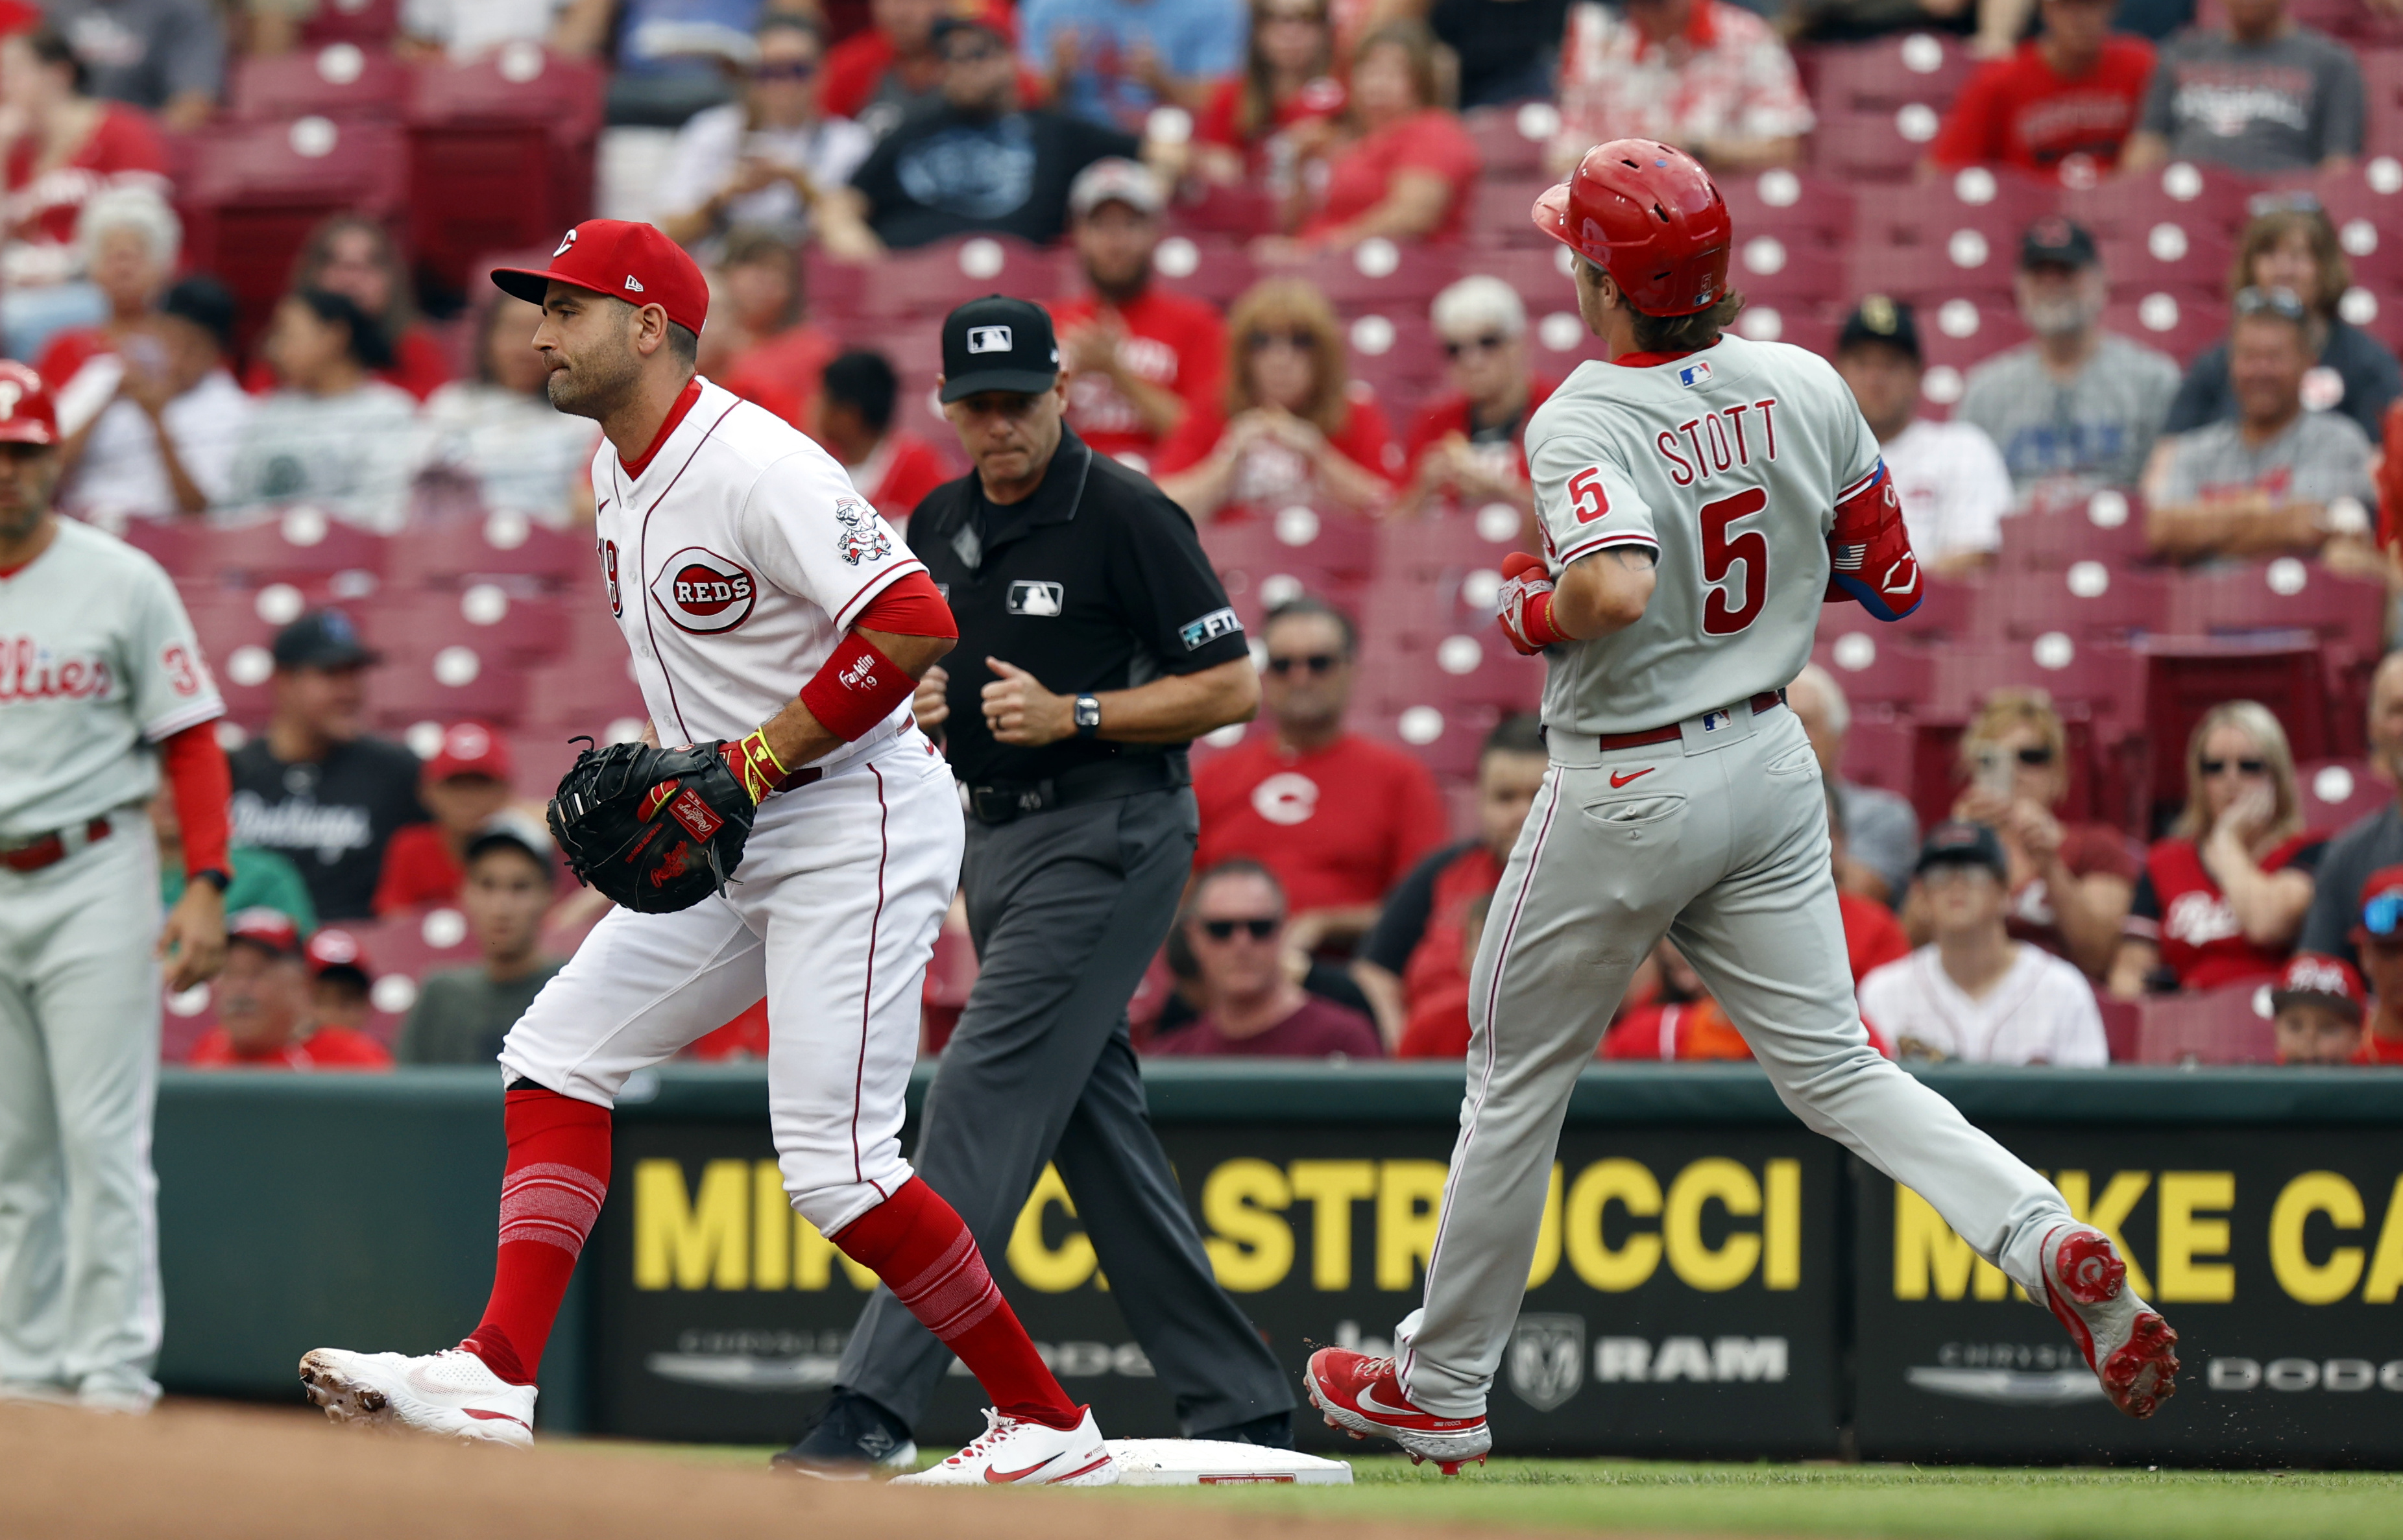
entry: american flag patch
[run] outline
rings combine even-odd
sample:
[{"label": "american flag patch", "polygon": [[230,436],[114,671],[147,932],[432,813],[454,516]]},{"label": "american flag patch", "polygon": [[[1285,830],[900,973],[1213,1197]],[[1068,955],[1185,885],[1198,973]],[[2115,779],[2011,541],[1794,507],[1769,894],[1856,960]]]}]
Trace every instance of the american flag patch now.
[{"label": "american flag patch", "polygon": [[1844,545],[1840,544],[1831,547],[1834,570],[1841,572],[1860,572],[1864,566],[1867,549],[1866,544]]}]

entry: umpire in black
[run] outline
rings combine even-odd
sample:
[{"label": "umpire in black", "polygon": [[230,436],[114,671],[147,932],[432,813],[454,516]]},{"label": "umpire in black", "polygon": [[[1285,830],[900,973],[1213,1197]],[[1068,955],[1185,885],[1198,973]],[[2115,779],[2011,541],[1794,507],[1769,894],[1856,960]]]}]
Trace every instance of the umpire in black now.
[{"label": "umpire in black", "polygon": [[[944,592],[961,631],[951,670],[929,669],[915,697],[918,724],[941,734],[970,808],[962,891],[982,969],[928,1094],[913,1159],[918,1174],[960,1213],[989,1256],[999,1257],[1047,1160],[1057,1163],[1119,1308],[1174,1401],[1186,1434],[1288,1447],[1294,1398],[1285,1375],[1249,1321],[1219,1285],[1146,1112],[1125,1006],[1169,928],[1189,872],[1199,828],[1185,747],[1194,737],[1256,715],[1259,688],[1243,631],[1185,514],[1146,478],[1091,451],[1064,423],[1065,382],[1048,313],[1028,301],[993,297],[964,304],[944,322],[941,401],[977,470],[929,493],[910,518],[909,542]],[[813,1475],[856,1476],[903,1451],[950,1355],[940,1342],[881,1288],[851,1338],[825,1418],[777,1462]]]}]

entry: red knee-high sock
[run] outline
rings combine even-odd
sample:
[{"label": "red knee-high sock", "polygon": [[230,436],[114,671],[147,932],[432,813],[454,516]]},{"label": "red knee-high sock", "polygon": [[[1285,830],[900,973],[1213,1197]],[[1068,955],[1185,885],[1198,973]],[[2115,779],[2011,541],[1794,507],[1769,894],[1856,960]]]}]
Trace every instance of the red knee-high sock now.
[{"label": "red knee-high sock", "polygon": [[499,1208],[499,1242],[493,1291],[480,1324],[459,1346],[479,1357],[498,1377],[512,1383],[532,1384],[580,1249],[594,1225],[608,1184],[612,1114],[606,1109],[540,1088],[511,1089],[505,1094],[507,1154]]},{"label": "red knee-high sock", "polygon": [[1046,1367],[993,1280],[974,1239],[951,1205],[915,1176],[883,1202],[830,1238],[846,1255],[875,1271],[903,1304],[969,1367],[998,1411],[1063,1430],[1076,1428],[1083,1414]]}]

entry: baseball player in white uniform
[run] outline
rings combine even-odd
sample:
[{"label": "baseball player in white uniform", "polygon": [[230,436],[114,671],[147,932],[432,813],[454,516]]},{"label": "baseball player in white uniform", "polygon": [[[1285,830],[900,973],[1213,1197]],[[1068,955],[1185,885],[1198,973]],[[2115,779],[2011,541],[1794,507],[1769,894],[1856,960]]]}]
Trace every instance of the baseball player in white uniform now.
[{"label": "baseball player in white uniform", "polygon": [[1822,600],[1853,599],[1884,620],[1916,607],[1921,580],[1874,437],[1833,368],[1802,349],[1721,335],[1742,303],[1726,290],[1732,222],[1718,191],[1697,161],[1666,145],[1623,139],[1597,146],[1535,205],[1535,224],[1574,251],[1579,312],[1613,361],[1584,364],[1534,417],[1527,440],[1546,555],[1508,561],[1498,618],[1516,647],[1548,657],[1544,718],[1552,763],[1496,893],[1474,967],[1466,1094],[1422,1307],[1398,1326],[1393,1359],[1327,1348],[1310,1360],[1308,1390],[1333,1426],[1388,1437],[1451,1472],[1490,1449],[1485,1402],[1529,1276],[1563,1112],[1637,965],[1665,933],[1694,965],[1797,1115],[1925,1198],[1975,1249],[2049,1305],[2078,1342],[2113,1403],[2141,1418],[2173,1389],[2175,1333],[2130,1289],[2108,1238],[2074,1219],[2052,1186],[1872,1047],[1857,1015],[1835,891],[1820,770],[1781,688],[1807,662]]},{"label": "baseball player in white uniform", "polygon": [[657,741],[715,746],[759,806],[732,884],[675,913],[610,912],[511,1031],[502,1050],[509,1144],[494,1288],[483,1320],[457,1349],[421,1357],[318,1350],[302,1360],[302,1380],[336,1421],[392,1422],[464,1439],[529,1442],[539,1358],[576,1259],[608,1182],[608,1110],[624,1080],[767,996],[771,1130],[792,1206],[853,1258],[871,1268],[976,1374],[994,1402],[986,1434],[914,1481],[1087,1485],[1116,1479],[1090,1410],[1071,1403],[1035,1352],[956,1214],[913,1175],[897,1145],[918,1034],[922,976],[958,877],[963,817],[947,767],[910,718],[914,679],[951,647],[956,628],[924,571],[822,449],[778,419],[692,372],[708,291],[690,257],[649,225],[595,219],[569,232],[548,269],[496,271],[496,284],[545,307],[533,344],[545,355],[554,406],[599,420],[605,437],[593,464],[599,557],[607,599],[632,650]]},{"label": "baseball player in white uniform", "polygon": [[[160,1392],[151,1376],[162,1332],[151,1132],[160,1044],[161,980],[180,991],[214,976],[224,958],[230,775],[212,726],[224,710],[174,585],[154,560],[109,535],[50,510],[61,469],[55,405],[38,376],[21,364],[0,361],[0,1398],[65,1400],[113,1410],[146,1410]],[[162,922],[156,849],[146,810],[164,769],[183,827],[188,887]]]}]

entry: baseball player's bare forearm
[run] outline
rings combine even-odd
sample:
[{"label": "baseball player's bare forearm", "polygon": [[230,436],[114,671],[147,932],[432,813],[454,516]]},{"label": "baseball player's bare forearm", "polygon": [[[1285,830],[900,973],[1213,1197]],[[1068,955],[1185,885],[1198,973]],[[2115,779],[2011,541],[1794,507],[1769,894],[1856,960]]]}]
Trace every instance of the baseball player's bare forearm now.
[{"label": "baseball player's bare forearm", "polygon": [[1573,639],[1589,640],[1618,632],[1642,617],[1657,582],[1654,553],[1647,548],[1629,547],[1605,549],[1573,561],[1560,575],[1550,609],[1555,625]]}]

